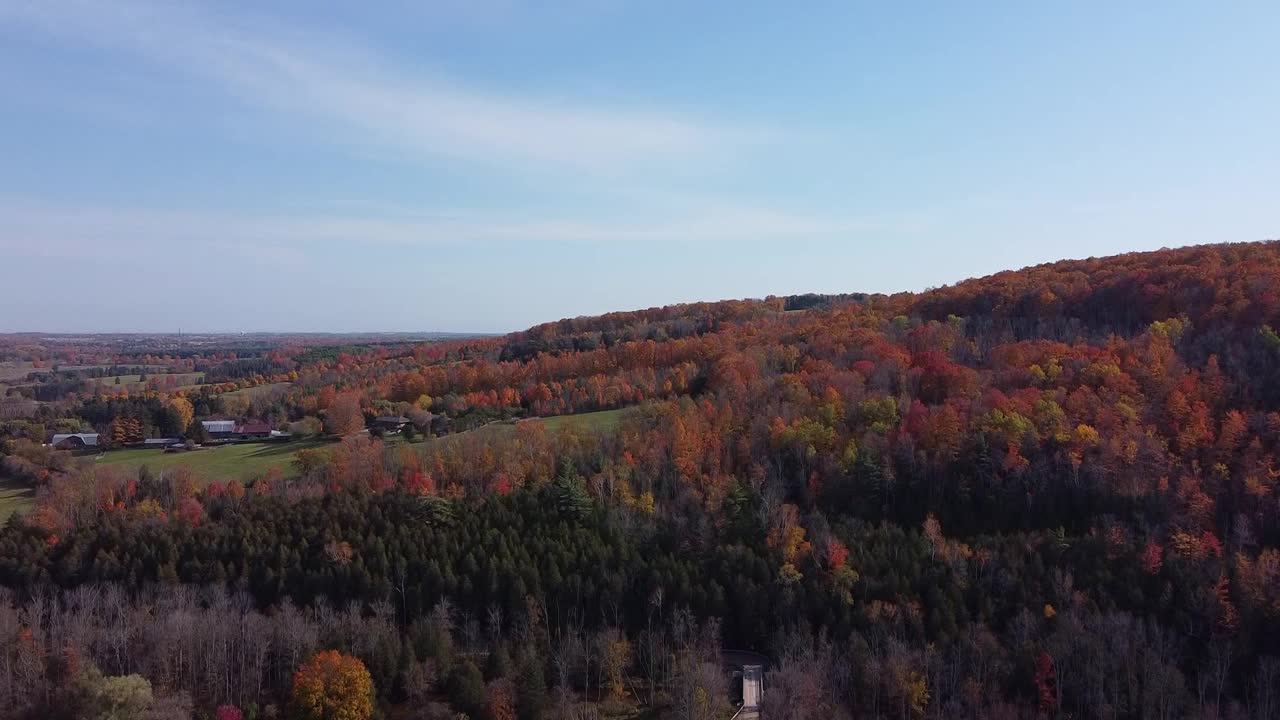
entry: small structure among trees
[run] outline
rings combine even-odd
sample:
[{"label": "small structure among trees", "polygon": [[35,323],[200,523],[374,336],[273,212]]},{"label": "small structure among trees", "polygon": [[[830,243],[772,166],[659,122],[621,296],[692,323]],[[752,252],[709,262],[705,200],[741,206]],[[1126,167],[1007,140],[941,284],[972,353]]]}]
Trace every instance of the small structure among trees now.
[{"label": "small structure among trees", "polygon": [[386,433],[397,433],[402,431],[406,425],[410,424],[410,419],[403,416],[379,416],[374,419],[373,427],[377,428]]}]

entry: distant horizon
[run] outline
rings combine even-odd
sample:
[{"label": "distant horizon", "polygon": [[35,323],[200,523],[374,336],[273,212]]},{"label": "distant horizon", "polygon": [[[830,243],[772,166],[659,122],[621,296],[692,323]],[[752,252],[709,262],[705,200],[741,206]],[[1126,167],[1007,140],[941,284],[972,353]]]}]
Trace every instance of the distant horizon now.
[{"label": "distant horizon", "polygon": [[72,337],[83,336],[129,336],[174,337],[184,336],[203,337],[214,336],[218,337],[235,336],[327,336],[429,336],[458,337],[498,337],[508,333],[490,333],[443,331],[309,331],[283,330],[229,331],[193,331],[189,332],[165,331],[54,331],[28,330],[26,331],[0,331],[0,335],[11,336],[19,335],[60,336]]},{"label": "distant horizon", "polygon": [[596,313],[584,314],[547,319],[519,328],[502,331],[361,329],[342,330],[268,329],[242,330],[181,329],[169,330],[0,330],[0,335],[55,335],[64,336],[91,335],[156,336],[203,335],[223,336],[236,335],[323,335],[346,336],[373,335],[424,335],[483,337],[498,337],[527,330],[539,325],[577,318],[592,317],[615,312],[634,312],[685,304],[742,301],[761,301],[771,297],[781,297],[811,295],[849,295],[853,294],[888,295],[903,293],[922,294],[938,288],[952,286],[1006,272],[1016,272],[1039,266],[1169,250],[1220,245],[1251,244],[1280,242],[1280,237],[1256,240],[1228,241],[1213,243],[1196,243],[1139,250],[1121,251],[1108,255],[1080,257],[1063,257],[1023,266],[1002,268],[985,274],[968,277],[919,289],[908,289],[888,291],[839,290],[787,292],[748,297],[685,300],[643,307],[615,308]]}]

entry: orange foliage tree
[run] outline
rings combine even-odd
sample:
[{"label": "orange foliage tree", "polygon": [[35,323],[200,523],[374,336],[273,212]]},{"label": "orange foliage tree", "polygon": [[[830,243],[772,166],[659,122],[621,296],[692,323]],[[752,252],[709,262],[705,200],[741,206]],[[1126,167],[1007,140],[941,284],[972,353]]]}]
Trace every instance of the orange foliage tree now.
[{"label": "orange foliage tree", "polygon": [[353,393],[343,393],[337,397],[327,410],[325,418],[325,430],[331,434],[339,436],[344,436],[357,433],[364,429],[364,420],[359,397]]},{"label": "orange foliage tree", "polygon": [[321,651],[298,669],[294,675],[291,699],[293,709],[300,720],[367,720],[372,716],[374,692],[372,678],[362,662],[358,659],[335,651]]}]

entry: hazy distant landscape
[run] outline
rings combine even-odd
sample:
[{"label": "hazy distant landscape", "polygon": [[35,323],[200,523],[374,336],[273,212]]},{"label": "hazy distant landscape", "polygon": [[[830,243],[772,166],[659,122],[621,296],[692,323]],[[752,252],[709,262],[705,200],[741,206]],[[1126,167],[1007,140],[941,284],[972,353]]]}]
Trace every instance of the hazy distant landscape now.
[{"label": "hazy distant landscape", "polygon": [[[1043,265],[915,294],[804,295],[681,305],[556,321],[505,336],[442,338],[366,336],[0,336],[1,506],[14,517],[0,532],[0,582],[14,591],[6,622],[22,625],[49,587],[63,593],[39,642],[78,643],[102,674],[64,686],[51,665],[0,688],[30,711],[79,700],[84,684],[147,680],[146,707],[232,708],[264,717],[298,705],[312,674],[332,700],[394,717],[649,717],[1032,716],[1177,716],[1199,707],[1228,707],[1266,718],[1280,677],[1275,453],[1280,449],[1280,294],[1257,289],[1280,283],[1280,243],[1206,246]],[[218,646],[257,660],[244,664],[182,650]],[[36,667],[23,640],[5,650],[12,667]]]}]

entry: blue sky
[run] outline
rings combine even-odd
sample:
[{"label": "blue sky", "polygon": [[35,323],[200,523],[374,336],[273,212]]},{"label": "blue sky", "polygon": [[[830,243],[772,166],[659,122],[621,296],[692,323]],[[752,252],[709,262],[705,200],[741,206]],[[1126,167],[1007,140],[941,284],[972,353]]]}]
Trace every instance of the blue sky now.
[{"label": "blue sky", "polygon": [[1274,50],[1280,10],[1277,3],[810,3],[449,0],[374,4],[0,0],[0,331],[514,330],[557,318],[681,302],[792,293],[917,290],[1036,262],[1199,243],[1280,237],[1280,55]]}]

